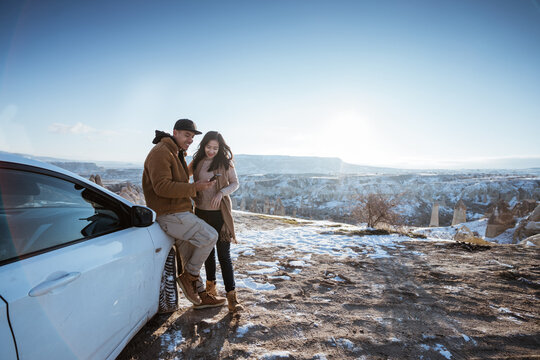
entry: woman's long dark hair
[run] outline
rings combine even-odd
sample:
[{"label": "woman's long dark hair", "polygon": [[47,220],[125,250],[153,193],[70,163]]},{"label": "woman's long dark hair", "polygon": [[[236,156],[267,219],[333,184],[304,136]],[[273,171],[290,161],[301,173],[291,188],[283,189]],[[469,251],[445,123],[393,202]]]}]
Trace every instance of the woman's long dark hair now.
[{"label": "woman's long dark hair", "polygon": [[220,133],[216,131],[210,131],[206,133],[201,141],[197,150],[193,157],[193,170],[195,170],[200,162],[206,157],[205,148],[208,143],[212,140],[216,140],[219,144],[219,148],[218,152],[210,164],[209,171],[217,170],[222,165],[227,171],[232,164],[233,155],[230,147],[226,144],[224,139]]}]

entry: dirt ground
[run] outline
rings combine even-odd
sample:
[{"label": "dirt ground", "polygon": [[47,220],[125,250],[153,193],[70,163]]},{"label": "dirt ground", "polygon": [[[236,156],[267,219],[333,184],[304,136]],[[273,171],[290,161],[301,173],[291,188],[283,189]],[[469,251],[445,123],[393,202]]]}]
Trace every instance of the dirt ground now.
[{"label": "dirt ground", "polygon": [[[257,268],[251,264],[259,260],[280,262],[282,270],[271,275],[285,275],[292,279],[270,277],[264,274],[250,276],[259,281],[273,283],[277,289],[270,291],[256,291],[244,288],[238,289],[239,298],[247,310],[231,317],[226,307],[193,311],[186,300],[181,301],[181,309],[171,314],[155,316],[132,340],[117,359],[395,359],[540,359],[540,250],[536,247],[512,246],[472,247],[456,243],[412,240],[397,248],[387,247],[389,258],[370,258],[358,247],[358,256],[342,261],[330,256],[313,254],[307,266],[297,273],[288,260],[276,257],[277,248],[258,248],[253,255],[240,256],[235,263],[236,273],[241,274]],[[291,226],[299,224],[278,222],[271,219],[236,216],[240,228]],[[291,257],[302,258],[304,252]]]}]

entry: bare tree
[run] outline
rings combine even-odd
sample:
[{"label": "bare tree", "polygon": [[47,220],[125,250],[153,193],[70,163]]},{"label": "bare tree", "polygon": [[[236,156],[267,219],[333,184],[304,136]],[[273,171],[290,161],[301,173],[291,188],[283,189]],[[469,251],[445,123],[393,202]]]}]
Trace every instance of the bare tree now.
[{"label": "bare tree", "polygon": [[367,195],[357,195],[355,198],[357,204],[352,211],[352,216],[361,222],[366,222],[368,227],[375,228],[378,224],[399,225],[401,222],[401,216],[394,210],[399,204],[399,197],[389,197],[376,193],[371,193]]}]

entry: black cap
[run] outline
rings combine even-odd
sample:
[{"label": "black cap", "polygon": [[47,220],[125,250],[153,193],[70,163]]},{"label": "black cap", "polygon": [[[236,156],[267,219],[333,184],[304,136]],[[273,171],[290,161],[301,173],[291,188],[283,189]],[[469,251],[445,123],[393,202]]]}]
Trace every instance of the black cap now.
[{"label": "black cap", "polygon": [[183,130],[190,131],[196,134],[197,135],[202,133],[196,129],[196,125],[195,124],[192,120],[186,119],[179,119],[175,124],[174,126],[174,130]]}]

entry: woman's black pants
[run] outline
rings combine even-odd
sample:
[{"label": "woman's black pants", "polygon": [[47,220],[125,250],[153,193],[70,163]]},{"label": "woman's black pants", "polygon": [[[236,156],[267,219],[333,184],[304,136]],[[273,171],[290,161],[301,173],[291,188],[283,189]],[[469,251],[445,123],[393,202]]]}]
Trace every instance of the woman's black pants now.
[{"label": "woman's black pants", "polygon": [[[215,247],[211,252],[205,262],[206,279],[211,281],[216,280],[216,272],[215,249],[217,248],[218,259],[220,264],[225,290],[228,292],[235,289],[235,285],[233,269],[230,253],[230,242],[222,240],[220,235]],[[215,229],[219,234],[224,223],[224,221],[220,210],[204,210],[196,208],[195,213],[197,216],[205,221]]]}]

